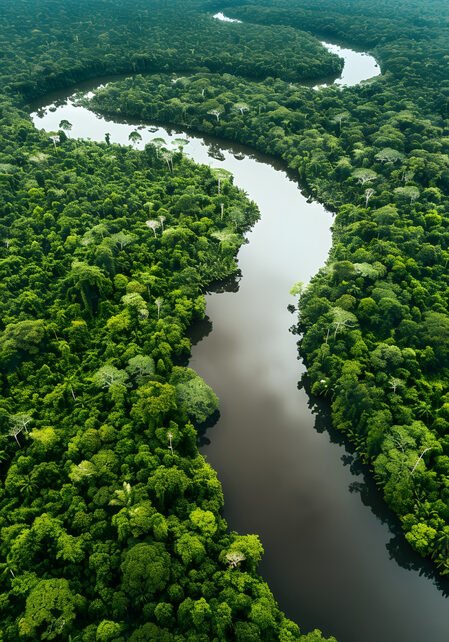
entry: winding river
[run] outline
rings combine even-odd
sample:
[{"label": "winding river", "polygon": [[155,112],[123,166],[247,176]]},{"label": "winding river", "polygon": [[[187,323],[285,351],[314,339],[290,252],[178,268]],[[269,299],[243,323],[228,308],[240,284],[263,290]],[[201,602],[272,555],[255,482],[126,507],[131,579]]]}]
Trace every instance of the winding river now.
[{"label": "winding river", "polygon": [[[365,469],[331,430],[324,414],[312,415],[306,393],[296,388],[303,366],[296,360],[296,338],[288,330],[295,320],[286,307],[294,302],[288,291],[295,280],[307,281],[325,262],[331,243],[331,214],[316,202],[308,202],[282,166],[250,150],[209,139],[190,137],[185,150],[194,160],[232,171],[235,182],[259,205],[261,217],[238,255],[242,277],[233,291],[207,294],[207,319],[194,330],[191,364],[217,392],[221,401],[221,418],[205,437],[202,452],[217,471],[224,488],[226,517],[232,530],[260,533],[266,554],[260,569],[284,611],[307,631],[317,627],[342,642],[447,642],[449,635],[448,585],[434,576],[431,566],[413,554],[401,537],[398,524],[381,501]],[[111,141],[126,144],[137,123],[110,122],[75,104],[68,93],[51,96],[31,115],[36,126],[55,132],[62,118],[72,123],[71,136],[101,140],[109,132]],[[337,52],[346,59],[344,84],[353,84],[374,75],[375,61],[371,57],[339,48]],[[170,139],[180,135],[172,129],[140,127],[141,147],[155,136]]]}]

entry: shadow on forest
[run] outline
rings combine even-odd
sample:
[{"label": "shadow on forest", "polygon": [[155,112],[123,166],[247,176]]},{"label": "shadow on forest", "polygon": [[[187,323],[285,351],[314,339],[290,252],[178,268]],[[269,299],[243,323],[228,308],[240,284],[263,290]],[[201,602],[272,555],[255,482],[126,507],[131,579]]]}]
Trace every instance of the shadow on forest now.
[{"label": "shadow on forest", "polygon": [[330,442],[346,449],[341,458],[343,465],[348,467],[352,475],[358,479],[351,482],[348,488],[350,493],[357,493],[364,505],[368,507],[380,522],[387,525],[391,536],[386,546],[390,559],[395,561],[401,567],[407,570],[416,572],[432,581],[445,597],[449,597],[449,579],[440,575],[432,562],[419,556],[409,545],[405,539],[399,520],[383,500],[380,489],[376,486],[372,472],[368,466],[362,462],[352,443],[341,433],[332,426],[330,407],[329,403],[312,395],[307,375],[303,375],[302,379],[298,384],[298,388],[303,388],[308,396],[308,405],[315,417],[314,429],[320,434],[327,433]]}]

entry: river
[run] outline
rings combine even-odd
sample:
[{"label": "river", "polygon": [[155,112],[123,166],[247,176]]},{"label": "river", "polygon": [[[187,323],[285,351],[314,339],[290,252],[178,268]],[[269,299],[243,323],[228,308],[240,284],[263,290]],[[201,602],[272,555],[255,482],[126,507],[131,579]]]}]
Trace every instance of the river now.
[{"label": "river", "polygon": [[[225,515],[231,528],[242,533],[255,532],[260,535],[266,552],[260,569],[284,611],[306,631],[317,627],[342,642],[448,642],[449,630],[448,586],[433,575],[432,566],[413,554],[399,533],[399,524],[383,504],[364,468],[333,432],[324,416],[312,414],[306,393],[296,387],[304,366],[296,359],[296,337],[288,331],[295,320],[286,307],[294,302],[288,291],[295,280],[306,282],[324,264],[331,244],[331,216],[319,203],[307,201],[283,167],[252,151],[215,140],[190,136],[185,150],[194,160],[232,171],[236,183],[259,205],[261,217],[238,254],[242,277],[237,290],[207,295],[207,319],[195,328],[196,339],[190,363],[214,389],[220,398],[221,417],[203,441],[202,452],[218,473],[225,493]],[[68,92],[52,96],[31,115],[36,126],[54,132],[63,118],[73,124],[70,136],[100,140],[109,132],[111,141],[129,145],[128,134],[136,128],[136,123],[111,122],[73,103]],[[139,129],[142,146],[156,136],[169,140],[180,135],[173,130],[146,126]],[[362,54],[345,58],[347,65],[369,63],[362,77],[371,77],[373,58]],[[360,69],[352,78],[361,76]]]}]

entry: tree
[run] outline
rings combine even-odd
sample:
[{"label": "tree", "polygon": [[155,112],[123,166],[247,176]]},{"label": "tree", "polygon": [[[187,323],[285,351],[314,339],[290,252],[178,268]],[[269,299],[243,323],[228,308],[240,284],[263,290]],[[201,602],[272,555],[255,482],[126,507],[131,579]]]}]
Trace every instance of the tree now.
[{"label": "tree", "polygon": [[205,537],[210,538],[216,533],[218,527],[217,525],[217,521],[214,514],[209,510],[204,510],[200,508],[197,508],[190,513],[189,518],[193,526]]},{"label": "tree", "polygon": [[160,312],[163,301],[163,297],[159,297],[155,299],[155,304],[157,308],[158,317],[158,321],[160,318]]},{"label": "tree", "polygon": [[154,381],[144,386],[139,387],[137,391],[137,402],[134,406],[132,412],[132,416],[145,423],[155,421],[176,408],[176,391],[174,387],[168,384],[164,384]]},{"label": "tree", "polygon": [[124,592],[139,603],[143,603],[149,600],[162,591],[167,585],[170,575],[170,557],[162,543],[139,543],[132,547],[126,554],[124,562],[121,564],[122,578],[121,586]]},{"label": "tree", "polygon": [[240,112],[241,115],[245,115],[243,114],[250,109],[248,105],[245,103],[243,102],[239,102],[234,104],[234,109]]},{"label": "tree", "polygon": [[114,492],[114,498],[110,500],[109,505],[115,506],[128,507],[132,506],[134,498],[133,490],[131,486],[128,482],[123,482],[123,486],[122,489],[116,490]]},{"label": "tree", "polygon": [[93,375],[92,380],[95,385],[101,388],[109,388],[113,385],[126,385],[128,379],[128,375],[124,370],[120,370],[114,366],[110,365],[103,366]]},{"label": "tree", "polygon": [[19,353],[25,352],[31,355],[38,354],[40,347],[46,336],[46,328],[43,320],[38,319],[36,320],[26,320],[8,324],[0,337],[0,350],[4,359],[14,358]]},{"label": "tree", "polygon": [[50,133],[49,139],[51,140],[55,149],[56,149],[57,145],[57,144],[59,141],[59,136],[55,133]]},{"label": "tree", "polygon": [[68,120],[64,119],[62,119],[59,123],[59,129],[65,131],[69,131],[72,129],[72,125]]},{"label": "tree", "polygon": [[133,130],[129,135],[128,138],[130,142],[134,145],[135,145],[142,140],[142,136],[141,135],[137,130]]},{"label": "tree", "polygon": [[27,597],[24,615],[19,621],[19,634],[24,637],[43,640],[57,640],[66,639],[71,630],[75,619],[77,607],[81,605],[82,601],[79,596],[74,595],[70,589],[69,582],[65,579],[45,579],[38,582]]},{"label": "tree", "polygon": [[[257,566],[261,559],[263,552],[263,548],[259,539],[256,535],[246,535],[244,536],[235,536],[234,540],[228,550],[224,555],[225,563],[232,564],[239,564],[244,561],[246,562],[246,566],[250,571],[255,572]],[[228,558],[229,554],[239,553],[238,557],[232,556]]]},{"label": "tree", "polygon": [[189,418],[198,424],[204,423],[218,408],[218,398],[211,388],[206,384],[202,378],[198,376],[194,376],[191,380],[183,383],[179,383],[176,387],[176,393],[179,406],[186,412]]},{"label": "tree", "polygon": [[369,202],[371,198],[375,193],[375,191],[373,188],[369,188],[365,190],[365,207],[368,207]]},{"label": "tree", "polygon": [[389,382],[389,386],[393,391],[394,395],[395,394],[398,388],[403,386],[404,383],[403,380],[396,377],[392,377]]},{"label": "tree", "polygon": [[244,561],[246,558],[244,554],[242,552],[238,551],[231,551],[226,554],[226,560],[231,568],[235,569],[239,567],[240,563]]},{"label": "tree", "polygon": [[218,231],[212,232],[211,236],[216,239],[220,242],[220,252],[226,247],[230,250],[238,246],[240,239],[230,228],[226,228]]},{"label": "tree", "polygon": [[444,526],[438,533],[436,539],[433,552],[432,557],[436,558],[438,566],[443,569],[441,573],[445,575],[449,574],[449,526]]},{"label": "tree", "polygon": [[366,183],[371,182],[377,179],[379,177],[375,171],[368,168],[358,168],[353,171],[352,175],[359,183],[363,185]]},{"label": "tree", "polygon": [[191,564],[199,564],[203,561],[206,554],[206,551],[202,542],[198,537],[189,533],[184,533],[177,541],[175,545],[175,550],[180,557],[185,567]]},{"label": "tree", "polygon": [[74,288],[78,291],[84,304],[86,310],[92,311],[92,299],[95,293],[97,295],[102,293],[106,287],[108,283],[107,279],[100,268],[96,266],[92,266],[83,261],[75,260],[72,264],[71,270],[64,281],[73,283]]},{"label": "tree", "polygon": [[28,425],[32,422],[32,417],[25,413],[19,413],[11,416],[10,419],[11,427],[9,433],[12,437],[13,436],[19,446],[20,444],[18,437],[23,431],[28,432]]},{"label": "tree", "polygon": [[98,626],[96,632],[96,636],[95,638],[96,642],[113,642],[116,640],[120,639],[120,634],[123,628],[122,624],[109,620],[102,620]]},{"label": "tree", "polygon": [[132,243],[136,241],[137,238],[135,234],[128,233],[121,231],[110,236],[110,240],[114,245],[118,245],[121,250],[122,250],[126,247]]},{"label": "tree", "polygon": [[375,155],[375,159],[383,163],[390,163],[394,164],[400,162],[404,159],[404,154],[394,149],[390,148],[384,148],[379,152]]},{"label": "tree", "polygon": [[160,221],[154,220],[148,220],[144,223],[153,231],[155,238],[156,236],[156,231],[160,226],[161,225]]},{"label": "tree", "polygon": [[141,295],[136,292],[131,292],[121,297],[121,300],[124,305],[135,312],[137,312],[141,319],[146,319],[149,315],[147,304]]},{"label": "tree", "polygon": [[69,476],[71,480],[75,483],[80,482],[87,478],[91,477],[95,477],[98,473],[98,469],[93,462],[87,460],[83,460],[77,465],[73,465],[70,472]]},{"label": "tree", "polygon": [[351,327],[356,327],[357,321],[357,317],[352,313],[348,311],[338,307],[333,307],[332,312],[333,320],[327,331],[326,344],[328,340],[331,328],[334,328],[334,338],[336,338],[338,332],[344,328]]},{"label": "tree", "polygon": [[172,140],[172,144],[178,148],[182,155],[184,147],[190,143],[187,139],[181,138],[180,139],[179,137]]},{"label": "tree", "polygon": [[156,137],[151,140],[151,144],[156,148],[156,153],[159,158],[159,154],[160,150],[166,146],[166,140],[161,137]]},{"label": "tree", "polygon": [[339,129],[339,133],[341,133],[342,126],[342,122],[350,117],[350,113],[347,111],[342,111],[344,112],[340,112],[334,116],[331,120],[332,123],[337,124],[338,124]]},{"label": "tree", "polygon": [[154,495],[155,500],[161,508],[167,508],[172,502],[179,501],[190,486],[191,482],[185,473],[176,466],[172,465],[169,469],[164,466],[159,466],[153,473],[149,480],[148,484]]},{"label": "tree", "polygon": [[420,191],[417,187],[413,186],[406,186],[404,187],[399,187],[394,189],[394,193],[399,199],[403,199],[408,200],[411,204],[418,199],[420,195]]},{"label": "tree", "polygon": [[410,531],[407,532],[405,536],[408,542],[423,556],[424,556],[430,553],[433,547],[433,543],[437,535],[437,531],[433,528],[422,522],[412,526]]},{"label": "tree", "polygon": [[20,426],[14,424],[11,427],[8,434],[11,436],[13,436],[17,443],[20,448],[21,445],[18,438],[18,437],[22,431],[22,427],[21,429]]},{"label": "tree", "polygon": [[60,438],[57,432],[54,427],[48,426],[38,429],[36,428],[31,431],[30,436],[34,443],[39,445],[44,451],[51,450],[58,442]]},{"label": "tree", "polygon": [[143,377],[155,374],[155,364],[154,360],[151,356],[139,354],[129,359],[127,369],[131,376]]},{"label": "tree", "polygon": [[170,430],[167,434],[168,439],[169,441],[169,445],[168,447],[172,455],[174,454],[173,445],[173,434]]},{"label": "tree", "polygon": [[174,155],[172,151],[167,150],[163,150],[161,157],[164,159],[167,164],[169,171],[173,172],[173,159]]},{"label": "tree", "polygon": [[[304,283],[301,281],[297,281],[290,289],[290,295],[294,297],[297,297],[297,302],[299,302],[301,298],[304,293],[305,289]],[[288,308],[293,312],[295,308],[292,306]]]},{"label": "tree", "polygon": [[220,119],[220,115],[224,112],[222,110],[218,109],[212,109],[207,112],[207,113],[215,117],[217,121],[218,123]]},{"label": "tree", "polygon": [[218,184],[218,193],[219,195],[221,193],[221,189],[222,183],[226,181],[230,182],[232,179],[232,173],[229,171],[222,168],[212,168],[211,171],[213,175],[216,179]]}]

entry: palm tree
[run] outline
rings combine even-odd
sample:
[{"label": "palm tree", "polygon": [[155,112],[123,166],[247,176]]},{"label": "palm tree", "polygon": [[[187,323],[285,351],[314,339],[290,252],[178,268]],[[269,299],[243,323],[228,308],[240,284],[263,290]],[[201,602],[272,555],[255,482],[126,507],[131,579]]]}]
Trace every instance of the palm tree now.
[{"label": "palm tree", "polygon": [[424,423],[428,424],[433,420],[434,416],[434,412],[430,403],[421,402],[416,406],[415,405],[414,410],[416,415],[422,419]]},{"label": "palm tree", "polygon": [[23,431],[28,432],[28,424],[32,421],[32,417],[25,413],[17,413],[17,414],[10,416],[11,427],[9,431],[9,435],[13,436],[19,446],[21,445],[18,439],[18,437]]},{"label": "palm tree", "polygon": [[30,475],[23,475],[20,479],[18,486],[22,494],[26,496],[29,496],[33,494],[37,487],[36,481],[32,479]]},{"label": "palm tree", "polygon": [[133,503],[134,496],[133,490],[131,486],[128,482],[123,482],[123,486],[121,490],[114,490],[114,498],[110,500],[109,505],[114,506],[126,507],[127,508],[131,507]]}]

